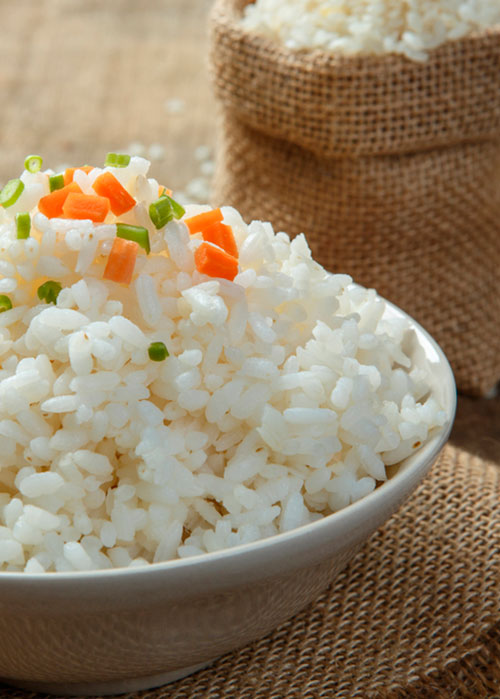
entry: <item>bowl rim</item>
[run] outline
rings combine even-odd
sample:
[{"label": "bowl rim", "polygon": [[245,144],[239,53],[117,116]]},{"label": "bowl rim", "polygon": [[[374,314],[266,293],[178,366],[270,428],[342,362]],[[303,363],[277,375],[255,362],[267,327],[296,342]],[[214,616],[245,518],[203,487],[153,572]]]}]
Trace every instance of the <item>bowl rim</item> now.
[{"label": "bowl rim", "polygon": [[[401,494],[409,488],[413,490],[430,468],[447,441],[452,428],[456,411],[457,395],[453,372],[446,356],[437,342],[424,327],[396,305],[379,296],[386,304],[383,316],[403,317],[408,321],[409,329],[415,331],[420,346],[437,360],[428,362],[439,367],[446,378],[443,386],[447,403],[448,421],[440,428],[436,428],[430,439],[413,454],[400,462],[403,466],[389,479],[367,495],[336,512],[296,528],[248,543],[184,558],[170,560],[132,568],[126,567],[80,571],[29,573],[21,571],[0,571],[0,586],[14,586],[21,593],[25,587],[39,586],[63,589],[69,583],[81,582],[88,586],[124,583],[137,583],[170,575],[176,577],[206,569],[207,574],[216,571],[227,561],[240,563],[239,576],[257,566],[261,568],[275,557],[273,550],[283,548],[283,553],[301,553],[301,549],[309,548],[308,540],[315,534],[316,546],[331,540],[332,530],[355,526],[364,510],[363,518],[377,511],[387,501],[401,502]],[[296,567],[304,567],[301,560]]]}]

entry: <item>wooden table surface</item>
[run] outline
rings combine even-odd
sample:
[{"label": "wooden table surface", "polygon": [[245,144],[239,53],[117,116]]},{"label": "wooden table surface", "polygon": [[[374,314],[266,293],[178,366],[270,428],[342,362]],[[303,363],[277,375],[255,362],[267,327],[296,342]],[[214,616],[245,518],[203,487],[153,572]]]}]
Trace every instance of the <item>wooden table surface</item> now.
[{"label": "wooden table surface", "polygon": [[[19,174],[26,154],[37,153],[43,156],[45,165],[57,169],[65,164],[102,163],[107,151],[126,151],[130,146],[153,157],[152,174],[175,191],[187,191],[189,182],[203,178],[191,190],[200,190],[208,181],[210,161],[202,167],[200,145],[215,149],[215,104],[211,91],[206,61],[207,39],[207,17],[211,0],[149,0],[145,4],[134,0],[2,0],[0,55],[0,183]],[[463,448],[500,464],[500,398],[479,400],[461,396],[452,441]]]},{"label": "wooden table surface", "polygon": [[195,156],[196,146],[214,144],[214,106],[206,66],[206,17],[211,4],[209,0],[115,0],[108,2],[91,0],[3,0],[0,30],[0,141],[1,147],[0,182],[4,182],[21,171],[26,153],[38,153],[43,156],[45,165],[55,169],[65,164],[90,163],[101,164],[107,151],[122,151],[135,141],[146,146],[161,144],[165,149],[165,158],[154,161],[152,172],[157,179],[180,190],[200,172]]}]

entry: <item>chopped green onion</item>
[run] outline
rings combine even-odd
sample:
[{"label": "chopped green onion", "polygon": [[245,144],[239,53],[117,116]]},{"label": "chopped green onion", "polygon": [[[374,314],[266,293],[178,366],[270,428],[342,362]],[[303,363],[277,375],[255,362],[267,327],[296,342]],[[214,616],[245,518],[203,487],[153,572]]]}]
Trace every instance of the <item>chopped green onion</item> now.
[{"label": "chopped green onion", "polygon": [[62,288],[61,283],[54,281],[47,281],[38,288],[37,293],[40,300],[45,300],[46,303],[51,303],[56,304],[57,298]]},{"label": "chopped green onion", "polygon": [[5,295],[0,295],[0,313],[11,309],[12,307],[12,303],[9,297]]},{"label": "chopped green onion", "polygon": [[55,175],[49,176],[49,184],[50,192],[52,192],[56,190],[61,189],[64,187],[64,175],[62,174],[59,174]]},{"label": "chopped green onion", "polygon": [[6,208],[12,206],[18,199],[22,193],[24,189],[24,183],[19,179],[13,179],[8,181],[6,185],[3,188],[0,193],[0,205]]},{"label": "chopped green onion", "polygon": [[151,220],[157,229],[163,228],[166,224],[174,218],[174,212],[168,197],[161,196],[159,199],[150,204],[149,209],[149,215]]},{"label": "chopped green onion", "polygon": [[16,213],[16,221],[17,239],[25,239],[29,238],[31,227],[31,219],[29,213]]},{"label": "chopped green onion", "polygon": [[137,226],[121,223],[116,223],[117,234],[116,232],[117,237],[136,242],[141,247],[149,254],[150,248],[149,234],[147,229],[141,226]]},{"label": "chopped green onion", "polygon": [[162,342],[154,342],[149,345],[148,351],[148,355],[152,361],[164,361],[169,355],[166,345]]},{"label": "chopped green onion", "polygon": [[41,169],[43,161],[41,157],[37,155],[28,155],[24,162],[24,166],[27,171],[33,174],[39,172]]},{"label": "chopped green onion", "polygon": [[165,193],[163,193],[160,198],[165,198],[169,201],[173,211],[174,218],[179,219],[185,214],[185,209],[175,200]]},{"label": "chopped green onion", "polygon": [[130,162],[130,155],[113,153],[108,153],[106,156],[104,165],[114,167],[126,167]]}]

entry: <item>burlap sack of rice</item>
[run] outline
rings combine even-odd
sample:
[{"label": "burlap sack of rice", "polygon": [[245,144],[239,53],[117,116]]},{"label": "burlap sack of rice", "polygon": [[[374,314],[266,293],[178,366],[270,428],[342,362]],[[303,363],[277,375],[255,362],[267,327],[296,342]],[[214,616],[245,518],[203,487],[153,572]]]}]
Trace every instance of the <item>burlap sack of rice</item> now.
[{"label": "burlap sack of rice", "polygon": [[293,52],[268,39],[245,31],[238,22],[247,0],[216,0],[211,17],[211,63],[215,93],[220,105],[218,162],[213,195],[214,203],[235,205],[247,220],[260,218],[293,235],[305,231],[315,257],[330,270],[350,273],[357,282],[375,289],[419,320],[440,342],[454,369],[459,390],[475,395],[487,394],[500,379],[500,29],[453,41],[433,50],[427,62],[417,63],[400,56],[344,57],[319,51]]}]

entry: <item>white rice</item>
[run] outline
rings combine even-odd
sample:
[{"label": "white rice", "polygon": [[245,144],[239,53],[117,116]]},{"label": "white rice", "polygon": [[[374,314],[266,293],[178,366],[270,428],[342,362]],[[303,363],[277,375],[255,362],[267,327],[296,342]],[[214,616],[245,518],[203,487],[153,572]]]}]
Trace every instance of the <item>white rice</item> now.
[{"label": "white rice", "polygon": [[[13,308],[0,314],[0,564],[3,570],[32,572],[81,570],[141,565],[213,551],[266,537],[312,522],[368,494],[387,478],[386,467],[408,456],[448,419],[427,386],[427,378],[405,354],[406,324],[382,318],[385,304],[373,291],[356,287],[347,275],[331,275],[312,260],[304,235],[291,241],[285,233],[275,234],[269,224],[256,221],[247,226],[235,209],[223,207],[224,221],[232,226],[240,253],[240,270],[233,282],[206,277],[195,269],[193,252],[200,242],[182,222],[172,222],[158,232],[148,223],[153,253],[138,255],[133,282],[127,286],[102,279],[110,241],[116,232],[112,217],[103,224],[47,218],[33,210],[32,238],[18,241],[9,209],[0,213],[0,280],[9,293]],[[41,303],[35,292],[49,268],[63,286],[56,305]],[[137,192],[137,180],[147,176],[147,162],[139,157],[117,173],[132,194]],[[150,342],[164,341],[171,355],[162,362],[151,361],[147,352]],[[141,200],[127,220],[138,223],[134,212],[150,203]],[[152,193],[158,185],[152,179],[140,190]],[[41,177],[23,174],[27,186]],[[208,208],[192,207],[187,216]]]},{"label": "white rice", "polygon": [[286,0],[256,0],[245,7],[242,23],[246,30],[259,33],[279,41],[291,49],[320,49],[349,55],[399,53],[418,61],[426,60],[429,51],[449,40],[460,38],[477,31],[500,23],[500,3],[496,0],[348,0]]}]

